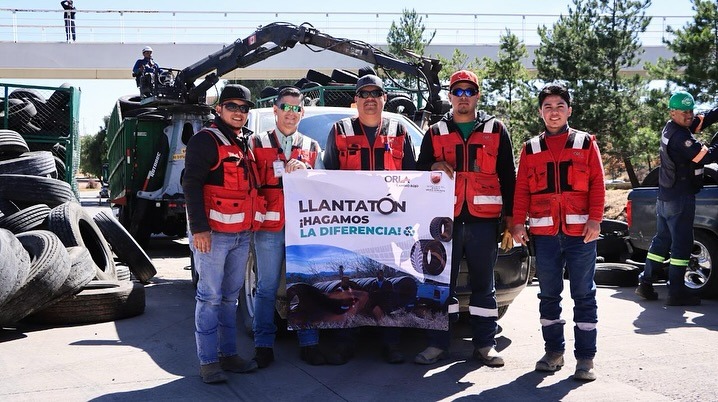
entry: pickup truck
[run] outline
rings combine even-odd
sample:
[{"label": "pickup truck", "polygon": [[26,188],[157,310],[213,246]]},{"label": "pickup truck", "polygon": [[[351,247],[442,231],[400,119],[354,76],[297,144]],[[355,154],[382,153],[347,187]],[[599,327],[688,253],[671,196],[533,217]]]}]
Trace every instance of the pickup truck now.
[{"label": "pickup truck", "polygon": [[[696,213],[693,225],[694,229],[694,245],[691,255],[689,265],[684,278],[687,287],[694,290],[703,298],[718,298],[718,273],[714,272],[713,267],[714,263],[718,263],[718,164],[705,165],[704,172],[704,187],[696,196]],[[649,173],[640,186],[633,188],[629,194],[626,209],[629,228],[629,239],[634,251],[632,259],[641,262],[645,261],[645,257],[652,238],[656,232],[656,205],[658,173],[659,167]],[[667,278],[666,272],[658,273]]]}]

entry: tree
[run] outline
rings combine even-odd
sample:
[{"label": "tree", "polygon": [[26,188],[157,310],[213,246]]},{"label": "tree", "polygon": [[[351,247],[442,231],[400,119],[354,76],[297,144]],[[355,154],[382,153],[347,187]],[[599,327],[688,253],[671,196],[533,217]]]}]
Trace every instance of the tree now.
[{"label": "tree", "polygon": [[675,54],[673,58],[668,60],[662,58],[654,65],[648,65],[648,70],[653,78],[660,79],[666,79],[692,93],[698,102],[716,103],[718,99],[718,5],[715,1],[701,0],[693,0],[693,9],[695,13],[692,23],[688,23],[681,29],[675,29],[668,25],[667,32],[676,35],[674,40],[663,40],[668,48]]},{"label": "tree", "polygon": [[97,177],[101,177],[102,173],[102,166],[106,161],[108,148],[105,140],[107,133],[107,125],[109,121],[109,116],[103,117],[104,126],[94,135],[88,135],[81,137],[80,170],[85,173]]},{"label": "tree", "polygon": [[602,145],[602,151],[606,155],[623,161],[632,183],[638,185],[630,156],[645,148],[649,145],[638,140],[644,138],[637,136],[641,92],[647,83],[637,75],[627,76],[620,72],[640,63],[641,45],[637,35],[645,31],[651,19],[644,14],[651,0],[573,0],[575,8],[569,7],[568,15],[562,15],[552,28],[540,27],[538,32],[542,42],[537,50],[535,63],[539,78],[547,82],[563,79],[571,91],[573,97],[571,124],[597,135]]},{"label": "tree", "polygon": [[403,9],[398,26],[393,20],[387,36],[387,43],[389,47],[389,51],[395,55],[404,58],[404,51],[408,50],[423,56],[425,47],[429,45],[435,36],[436,29],[426,39],[424,36],[426,29],[423,23],[423,18],[417,14],[415,10]]}]

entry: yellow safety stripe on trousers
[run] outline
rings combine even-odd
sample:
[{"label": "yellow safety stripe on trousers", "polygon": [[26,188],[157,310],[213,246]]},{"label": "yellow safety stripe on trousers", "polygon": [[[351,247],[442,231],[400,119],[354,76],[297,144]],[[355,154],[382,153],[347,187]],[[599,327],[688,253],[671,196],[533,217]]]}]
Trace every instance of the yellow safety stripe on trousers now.
[{"label": "yellow safety stripe on trousers", "polygon": [[664,262],[666,259],[662,256],[648,252],[647,255],[647,259],[653,261],[661,263],[665,263]]},{"label": "yellow safety stripe on trousers", "polygon": [[671,258],[670,261],[670,265],[682,267],[687,267],[689,263],[689,260],[685,260],[681,259]]}]

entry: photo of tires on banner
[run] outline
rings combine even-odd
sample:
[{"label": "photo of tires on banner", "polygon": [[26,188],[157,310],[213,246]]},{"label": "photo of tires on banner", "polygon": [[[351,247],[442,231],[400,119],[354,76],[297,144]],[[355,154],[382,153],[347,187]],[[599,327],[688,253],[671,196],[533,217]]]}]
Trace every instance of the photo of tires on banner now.
[{"label": "photo of tires on banner", "polygon": [[288,311],[288,325],[290,329],[384,326],[443,329],[448,327],[446,304],[449,297],[453,217],[454,182],[441,172],[330,171],[320,170],[303,170],[284,175],[286,227],[286,268]]}]

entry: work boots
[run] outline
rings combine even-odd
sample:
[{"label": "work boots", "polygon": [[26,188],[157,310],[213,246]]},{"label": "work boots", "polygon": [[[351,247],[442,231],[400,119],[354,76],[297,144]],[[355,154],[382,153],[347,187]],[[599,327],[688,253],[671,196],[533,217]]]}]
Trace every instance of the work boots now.
[{"label": "work boots", "polygon": [[554,372],[560,370],[564,363],[564,358],[562,352],[557,352],[547,351],[541,359],[536,363],[535,370],[543,372]]}]

